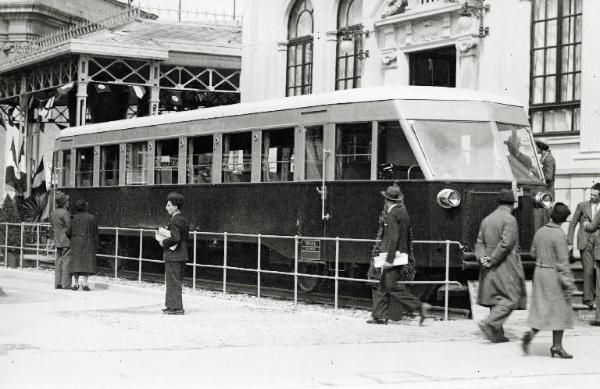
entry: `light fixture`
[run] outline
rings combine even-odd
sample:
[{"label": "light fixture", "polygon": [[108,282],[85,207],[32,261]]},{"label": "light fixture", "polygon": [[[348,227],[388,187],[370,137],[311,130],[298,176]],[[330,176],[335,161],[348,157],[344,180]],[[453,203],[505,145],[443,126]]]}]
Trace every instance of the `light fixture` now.
[{"label": "light fixture", "polygon": [[455,190],[446,188],[440,191],[437,196],[437,201],[438,205],[445,209],[454,208],[459,206],[461,202],[461,197],[459,192]]},{"label": "light fixture", "polygon": [[362,50],[355,52],[356,48],[355,41],[357,39],[362,39],[363,34],[367,39],[369,36],[369,30],[345,30],[341,32],[339,47],[342,55],[345,54],[356,55],[356,57],[362,61],[364,59],[369,57],[369,50]]},{"label": "light fixture", "polygon": [[472,17],[473,15],[479,19],[479,24],[478,37],[483,38],[489,34],[489,27],[484,27],[484,17],[486,12],[489,12],[490,8],[490,4],[485,4],[485,0],[465,0],[458,21],[458,26],[461,31],[470,31],[472,26]]},{"label": "light fixture", "polygon": [[551,195],[547,193],[543,192],[539,192],[534,196],[535,205],[539,208],[549,209],[552,205],[553,200]]}]

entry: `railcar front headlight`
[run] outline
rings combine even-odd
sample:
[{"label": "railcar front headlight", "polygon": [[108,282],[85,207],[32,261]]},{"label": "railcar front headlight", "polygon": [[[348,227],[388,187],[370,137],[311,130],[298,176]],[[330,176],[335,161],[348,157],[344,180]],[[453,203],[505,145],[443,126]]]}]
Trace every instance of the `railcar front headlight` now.
[{"label": "railcar front headlight", "polygon": [[437,201],[438,205],[445,209],[454,208],[459,206],[461,202],[461,197],[459,192],[455,190],[451,189],[442,189],[437,196]]},{"label": "railcar front headlight", "polygon": [[547,209],[551,207],[552,205],[553,199],[551,195],[547,193],[543,192],[539,192],[534,196],[535,205],[538,207]]}]

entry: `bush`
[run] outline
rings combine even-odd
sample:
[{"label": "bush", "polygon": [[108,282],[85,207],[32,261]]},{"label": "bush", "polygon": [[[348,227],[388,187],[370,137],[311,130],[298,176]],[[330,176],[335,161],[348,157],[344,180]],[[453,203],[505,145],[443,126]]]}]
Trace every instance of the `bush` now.
[{"label": "bush", "polygon": [[[21,222],[16,203],[7,195],[4,201],[2,209],[0,211],[0,224],[5,222],[12,223],[19,223]],[[9,226],[8,231],[8,246],[20,246],[20,227],[14,226]],[[2,245],[6,242],[5,231],[4,225],[0,225],[0,241]]]}]

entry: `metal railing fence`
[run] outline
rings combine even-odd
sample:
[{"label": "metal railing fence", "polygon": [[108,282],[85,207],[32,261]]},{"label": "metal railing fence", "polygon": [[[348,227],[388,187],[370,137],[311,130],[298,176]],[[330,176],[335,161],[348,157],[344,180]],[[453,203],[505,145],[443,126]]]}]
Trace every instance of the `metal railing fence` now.
[{"label": "metal railing fence", "polygon": [[[363,278],[344,277],[340,275],[340,244],[344,242],[372,244],[377,241],[373,239],[357,239],[334,237],[317,237],[230,233],[204,232],[190,231],[192,242],[192,263],[186,263],[192,270],[192,289],[195,290],[198,277],[198,269],[207,268],[222,270],[222,293],[227,293],[228,272],[235,271],[252,273],[256,274],[257,297],[261,298],[262,276],[269,274],[293,277],[294,304],[298,303],[299,278],[311,278],[334,281],[334,309],[338,309],[340,293],[340,282],[374,284],[380,281]],[[52,262],[56,252],[47,236],[50,226],[42,223],[0,223],[0,236],[4,235],[4,241],[0,245],[4,253],[4,266],[9,267],[8,255],[11,250],[19,253],[18,267],[22,268],[25,260],[34,260],[38,268],[41,261]],[[114,231],[114,250],[112,254],[96,253],[97,257],[114,260],[114,278],[118,278],[119,261],[138,261],[137,280],[141,284],[143,271],[142,263],[164,263],[163,261],[144,257],[144,237],[154,236],[154,230],[140,228],[98,227],[102,232],[110,234]],[[335,248],[333,274],[313,274],[299,271],[299,264],[308,262],[300,259],[299,251],[300,239],[307,239],[333,243]],[[286,240],[294,244],[293,271],[281,271],[262,268],[262,248],[266,239]],[[457,281],[450,280],[450,248],[455,245],[460,249],[463,247],[460,242],[448,240],[413,240],[412,245],[426,245],[433,244],[445,246],[445,276],[443,280],[398,281],[402,284],[415,285],[444,285],[444,320],[448,320],[449,302],[449,285],[462,285]],[[255,242],[257,247],[256,258],[256,267],[243,267],[230,265],[229,242],[231,238],[242,238],[246,243]],[[213,238],[217,237],[222,238],[223,250],[221,264],[200,263],[197,246],[199,237]],[[138,255],[134,257],[120,254],[120,240],[124,232],[130,238],[135,234],[139,240]],[[9,241],[10,230],[19,232],[19,245]],[[35,252],[35,256],[31,257],[31,252]],[[45,253],[44,258],[39,253]]]}]

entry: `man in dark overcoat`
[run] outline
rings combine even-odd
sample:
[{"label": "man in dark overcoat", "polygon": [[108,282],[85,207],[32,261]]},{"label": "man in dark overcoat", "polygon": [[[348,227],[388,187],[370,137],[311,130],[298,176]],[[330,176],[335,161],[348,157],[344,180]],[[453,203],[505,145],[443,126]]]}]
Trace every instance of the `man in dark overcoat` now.
[{"label": "man in dark overcoat", "polygon": [[55,268],[55,289],[67,289],[71,287],[70,258],[70,240],[66,233],[71,226],[71,215],[67,209],[69,204],[69,196],[58,190],[55,195],[55,201],[56,207],[51,213],[49,217],[50,221],[52,234],[56,249]]},{"label": "man in dark overcoat", "polygon": [[373,304],[372,319],[366,321],[371,324],[387,324],[390,314],[390,305],[392,301],[404,312],[419,312],[421,318],[419,324],[423,323],[430,305],[420,301],[406,289],[406,285],[398,284],[401,276],[401,266],[394,266],[393,262],[397,251],[408,255],[409,251],[410,218],[403,201],[403,196],[398,185],[394,184],[381,193],[385,200],[384,230],[381,245],[381,253],[387,253],[380,280],[377,289],[373,294]]},{"label": "man in dark overcoat", "polygon": [[600,212],[600,183],[596,183],[591,187],[590,194],[590,200],[579,203],[570,221],[567,237],[568,239],[569,250],[573,249],[574,232],[578,223],[579,225],[577,236],[577,247],[580,253],[583,270],[583,302],[591,308],[593,307],[594,295],[594,271],[595,263],[600,257],[595,256],[594,252],[593,243],[596,239],[591,235],[599,234],[597,231],[592,233],[586,231],[584,227],[584,223],[593,220],[595,215]]},{"label": "man in dark overcoat", "polygon": [[513,192],[508,189],[502,189],[497,200],[499,206],[481,222],[475,249],[476,256],[481,265],[479,279],[478,304],[483,306],[490,307],[490,315],[479,323],[480,329],[489,340],[495,343],[509,341],[504,335],[503,324],[514,309],[526,309],[526,294],[524,273],[519,250],[518,230],[516,218],[511,214],[515,200]]},{"label": "man in dark overcoat", "polygon": [[189,225],[187,219],[180,213],[184,203],[184,197],[178,193],[173,192],[168,195],[166,209],[170,217],[169,221],[166,228],[169,232],[170,236],[160,242],[163,249],[163,256],[165,264],[165,275],[166,293],[164,313],[166,314],[183,315],[182,290],[183,276],[186,262],[188,258],[187,242],[189,231]]}]

